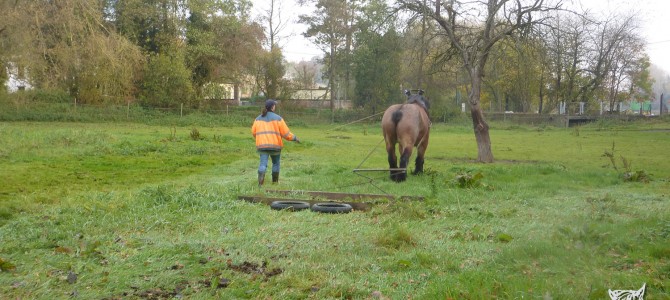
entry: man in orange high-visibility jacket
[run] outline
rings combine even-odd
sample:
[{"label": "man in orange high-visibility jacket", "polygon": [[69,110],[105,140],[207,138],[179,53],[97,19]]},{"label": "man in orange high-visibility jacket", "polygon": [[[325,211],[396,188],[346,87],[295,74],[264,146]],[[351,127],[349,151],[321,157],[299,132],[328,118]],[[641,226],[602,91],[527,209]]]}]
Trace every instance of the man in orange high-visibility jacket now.
[{"label": "man in orange high-visibility jacket", "polygon": [[252,134],[255,138],[257,150],[260,156],[260,162],[258,170],[258,182],[259,186],[263,185],[268,163],[270,157],[272,161],[272,182],[277,183],[279,178],[280,166],[280,157],[283,146],[283,140],[300,142],[297,136],[291,133],[288,127],[282,117],[274,113],[276,106],[276,101],[270,99],[265,102],[265,106],[261,114],[255,120],[252,126]]}]

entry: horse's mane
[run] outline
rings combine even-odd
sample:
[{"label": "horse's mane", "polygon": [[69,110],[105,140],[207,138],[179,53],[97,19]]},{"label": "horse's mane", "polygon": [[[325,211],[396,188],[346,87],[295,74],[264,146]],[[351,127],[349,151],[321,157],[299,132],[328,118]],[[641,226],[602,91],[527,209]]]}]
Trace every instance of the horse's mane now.
[{"label": "horse's mane", "polygon": [[408,90],[406,90],[405,93],[408,97],[407,102],[409,104],[417,104],[423,108],[426,112],[428,115],[429,104],[428,100],[423,96],[424,92],[423,90],[418,90],[418,94],[413,94]]}]

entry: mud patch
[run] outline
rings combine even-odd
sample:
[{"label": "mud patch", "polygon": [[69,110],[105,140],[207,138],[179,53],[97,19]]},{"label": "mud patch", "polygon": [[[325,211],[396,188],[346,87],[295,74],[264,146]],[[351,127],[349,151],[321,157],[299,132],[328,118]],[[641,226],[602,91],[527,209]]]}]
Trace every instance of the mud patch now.
[{"label": "mud patch", "polygon": [[178,295],[179,294],[175,291],[165,291],[159,288],[154,288],[156,289],[152,289],[144,291],[138,292],[136,295],[137,297],[145,299],[169,299],[174,297]]},{"label": "mud patch", "polygon": [[[267,260],[260,264],[247,261],[235,265],[229,258],[224,265],[220,265],[211,269],[203,274],[198,278],[193,278],[177,282],[174,288],[161,286],[150,288],[141,288],[137,286],[130,286],[128,291],[123,292],[119,295],[101,299],[108,300],[125,299],[129,298],[134,299],[171,299],[188,297],[191,294],[196,294],[206,290],[219,289],[224,289],[233,284],[235,280],[231,274],[224,274],[229,272],[223,271],[227,269],[237,273],[251,274],[251,281],[260,279],[266,281],[271,277],[281,274],[284,271],[280,268],[269,268]],[[187,267],[178,262],[167,268],[169,270],[181,270]],[[209,263],[210,258],[201,258],[197,263],[204,264]],[[59,270],[58,275],[63,276],[64,272]],[[273,259],[278,258],[273,255]]]},{"label": "mud patch", "polygon": [[247,274],[254,274],[263,275],[266,280],[271,277],[281,274],[284,271],[280,268],[268,269],[267,262],[264,261],[262,264],[253,263],[251,262],[245,261],[240,264],[234,264],[230,261],[227,262],[228,266],[231,270]]}]

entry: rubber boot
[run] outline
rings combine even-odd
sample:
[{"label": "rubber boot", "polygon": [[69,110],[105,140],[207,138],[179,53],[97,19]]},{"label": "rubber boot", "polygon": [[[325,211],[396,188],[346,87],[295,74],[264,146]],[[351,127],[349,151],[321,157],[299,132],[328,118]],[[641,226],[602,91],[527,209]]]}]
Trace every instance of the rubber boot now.
[{"label": "rubber boot", "polygon": [[263,185],[264,183],[265,173],[261,172],[259,172],[258,175],[258,183],[259,187]]},{"label": "rubber boot", "polygon": [[278,183],[279,177],[279,172],[272,172],[272,181],[274,184]]}]

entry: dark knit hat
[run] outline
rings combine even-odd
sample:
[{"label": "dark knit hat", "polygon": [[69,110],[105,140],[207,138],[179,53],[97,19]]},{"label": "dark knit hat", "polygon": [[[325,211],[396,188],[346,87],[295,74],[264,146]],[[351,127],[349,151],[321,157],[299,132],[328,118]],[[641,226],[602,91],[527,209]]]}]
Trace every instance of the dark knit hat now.
[{"label": "dark knit hat", "polygon": [[270,111],[272,108],[272,107],[276,105],[277,103],[276,101],[272,99],[268,99],[267,101],[266,99],[265,106],[266,110]]}]

